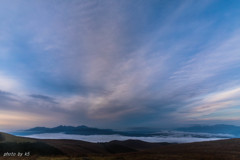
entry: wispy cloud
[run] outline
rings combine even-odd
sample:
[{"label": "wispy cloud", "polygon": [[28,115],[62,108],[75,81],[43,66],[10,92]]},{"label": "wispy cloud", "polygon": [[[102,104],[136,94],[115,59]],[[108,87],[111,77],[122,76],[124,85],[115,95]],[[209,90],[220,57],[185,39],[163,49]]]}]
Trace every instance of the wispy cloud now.
[{"label": "wispy cloud", "polygon": [[0,72],[0,90],[7,91],[15,91],[15,92],[20,89],[21,85],[20,84],[17,80],[13,79],[15,78],[11,76],[7,76],[7,75]]},{"label": "wispy cloud", "polygon": [[234,115],[240,111],[237,107],[240,103],[239,99],[240,97],[240,91],[239,86],[238,86],[234,88],[230,88],[226,90],[222,90],[202,96],[196,97],[183,107],[179,108],[178,114],[183,116],[187,119],[189,120],[198,121],[223,120],[228,121],[238,120],[238,116]]},{"label": "wispy cloud", "polygon": [[54,98],[48,96],[42,95],[30,95],[30,97],[41,100],[51,103],[57,103]]},{"label": "wispy cloud", "polygon": [[77,1],[71,0],[69,1],[42,1],[15,3],[4,2],[0,7],[0,17],[4,18],[0,28],[0,49],[1,53],[0,58],[0,89],[1,109],[15,113],[21,110],[26,114],[51,115],[55,118],[51,124],[61,123],[72,124],[108,125],[113,126],[140,125],[151,125],[160,126],[166,124],[170,125],[176,122],[183,124],[191,119],[224,119],[220,112],[225,109],[231,109],[238,104],[239,84],[240,50],[239,26],[235,18],[238,13],[235,7],[239,3],[233,2],[228,4],[230,9],[223,7],[225,2],[207,1],[196,2],[190,1],[175,1],[171,2],[163,1]]}]

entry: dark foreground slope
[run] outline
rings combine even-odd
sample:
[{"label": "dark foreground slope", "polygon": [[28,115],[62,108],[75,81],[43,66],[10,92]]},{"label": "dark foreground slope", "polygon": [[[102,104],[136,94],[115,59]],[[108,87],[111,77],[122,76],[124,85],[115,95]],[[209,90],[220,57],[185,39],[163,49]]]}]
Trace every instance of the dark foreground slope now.
[{"label": "dark foreground slope", "polygon": [[60,150],[52,146],[40,141],[36,139],[27,138],[19,137],[4,133],[0,133],[0,153],[1,157],[13,157],[19,153],[25,154],[26,152],[26,156],[35,155],[45,156],[64,155]]},{"label": "dark foreground slope", "polygon": [[146,151],[142,151],[137,153],[129,154],[124,154],[120,155],[125,158],[123,159],[140,160],[240,160],[240,139],[230,139],[226,140],[222,140],[205,142],[199,142],[184,144],[173,144],[165,146],[163,146],[153,149]]},{"label": "dark foreground slope", "polygon": [[[83,155],[78,159],[85,160],[240,160],[240,139],[229,139],[227,140],[223,140],[204,142],[200,142],[184,144],[158,144],[150,143],[139,141],[114,141],[103,144],[109,147],[103,146],[105,153],[97,153],[91,154],[93,153]],[[119,151],[124,151],[119,148],[119,144],[122,148],[125,146],[134,150],[127,150],[127,152],[117,153]],[[113,152],[107,148],[109,148],[115,151]],[[56,147],[58,145],[55,143]],[[87,150],[86,146],[84,145]],[[59,143],[61,142],[56,142]]]},{"label": "dark foreground slope", "polygon": [[165,143],[149,143],[141,141],[136,140],[118,141],[114,141],[107,143],[93,143],[77,140],[62,140],[44,139],[46,140],[20,137],[4,133],[0,133],[0,158],[10,158],[15,159],[22,158],[17,156],[18,153],[23,153],[23,155],[28,152],[27,156],[23,156],[23,158],[28,158],[33,159],[37,157],[60,157],[64,156],[69,157],[80,157],[106,155],[113,155],[123,153],[129,153],[138,152],[142,150],[159,147],[159,146],[166,145]]},{"label": "dark foreground slope", "polygon": [[58,149],[66,155],[71,156],[89,156],[95,155],[93,156],[104,155],[109,155],[123,153],[130,153],[142,151],[160,147],[160,146],[169,145],[171,144],[166,143],[151,143],[145,142],[138,140],[115,141],[113,141],[106,143],[92,143],[83,141],[73,140],[54,140],[48,139],[50,140],[40,140],[40,141],[45,143]]},{"label": "dark foreground slope", "polygon": [[[42,140],[18,137],[3,133],[0,133],[0,154],[2,154],[1,159],[20,159],[43,160],[114,160],[240,160],[240,139],[233,139],[194,143],[182,144],[154,143],[150,143],[136,140],[118,141],[113,141],[106,143],[93,143],[81,141],[71,140]],[[28,156],[16,157],[18,156],[10,156],[4,157],[3,155],[7,152],[11,152],[15,153],[20,152],[24,153],[26,152],[31,154]]]}]

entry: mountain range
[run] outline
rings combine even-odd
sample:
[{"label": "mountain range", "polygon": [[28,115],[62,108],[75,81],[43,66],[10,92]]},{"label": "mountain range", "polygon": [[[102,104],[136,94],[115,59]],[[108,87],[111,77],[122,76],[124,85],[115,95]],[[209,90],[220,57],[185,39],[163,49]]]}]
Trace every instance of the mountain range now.
[{"label": "mountain range", "polygon": [[240,126],[228,125],[222,124],[219,124],[215,125],[196,125],[189,127],[179,128],[175,130],[186,132],[205,133],[218,134],[227,134],[231,135],[235,137],[240,137]]},{"label": "mountain range", "polygon": [[52,133],[62,133],[67,134],[84,135],[111,135],[116,134],[128,136],[129,135],[139,136],[143,134],[132,132],[125,132],[117,131],[110,129],[101,129],[97,128],[89,127],[83,125],[75,127],[71,126],[65,126],[61,125],[56,127],[51,128],[43,127],[36,127],[25,130],[21,130],[14,132],[10,132],[15,135],[20,135],[22,136],[35,134]]},{"label": "mountain range", "polygon": [[[110,129],[102,129],[84,126],[85,125],[75,127],[71,126],[65,126],[61,125],[56,127],[51,128],[43,127],[37,127],[25,130],[15,131],[17,132],[12,132],[12,134],[17,135],[24,136],[36,134],[51,133],[62,133],[66,134],[83,135],[120,135],[125,136],[140,137],[140,136],[144,137],[159,136],[163,137],[172,136],[179,136],[177,137],[186,136],[190,136],[194,137],[205,138],[212,137],[212,136],[224,138],[233,137],[240,137],[240,128],[239,126],[229,125],[220,124],[216,125],[198,125],[170,130],[148,131],[150,132],[138,130],[136,131],[118,131]],[[201,134],[203,133],[209,133],[207,134]]]},{"label": "mountain range", "polygon": [[[118,131],[111,129],[102,129],[90,127],[83,125],[75,127],[73,126],[65,126],[61,125],[56,127],[51,128],[43,127],[36,127],[24,130],[20,130],[10,133],[12,134],[20,136],[24,136],[36,134],[51,133],[62,133],[66,134],[83,135],[114,135],[131,136],[138,137],[142,136],[144,137],[153,136],[160,133],[157,133],[157,132],[142,130],[144,131],[139,130],[135,131]],[[160,134],[164,135],[168,133],[162,133]]]}]

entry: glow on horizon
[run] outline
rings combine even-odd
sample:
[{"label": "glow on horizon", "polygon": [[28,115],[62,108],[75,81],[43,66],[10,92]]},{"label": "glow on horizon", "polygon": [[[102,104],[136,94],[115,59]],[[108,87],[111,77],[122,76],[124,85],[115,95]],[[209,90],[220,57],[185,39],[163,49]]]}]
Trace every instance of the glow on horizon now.
[{"label": "glow on horizon", "polygon": [[37,113],[32,113],[17,111],[5,111],[1,110],[0,117],[0,126],[6,130],[11,130],[14,128],[15,130],[19,129],[28,128],[30,125],[31,127],[35,126],[35,123],[38,122],[38,123],[40,122],[43,124],[45,124],[46,121],[49,121],[54,120],[50,117],[47,117],[43,115],[35,114]]}]

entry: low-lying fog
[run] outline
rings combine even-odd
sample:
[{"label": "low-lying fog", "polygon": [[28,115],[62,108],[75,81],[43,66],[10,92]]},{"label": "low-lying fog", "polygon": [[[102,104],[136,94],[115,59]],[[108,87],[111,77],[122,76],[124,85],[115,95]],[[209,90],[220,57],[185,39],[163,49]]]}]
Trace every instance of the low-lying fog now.
[{"label": "low-lying fog", "polygon": [[25,136],[26,137],[44,139],[68,139],[81,140],[91,142],[108,142],[114,140],[118,140],[122,141],[124,140],[133,139],[140,140],[148,142],[160,142],[179,143],[188,143],[193,142],[208,141],[224,139],[231,138],[231,137],[227,135],[223,135],[203,134],[179,134],[166,136],[162,136],[156,135],[157,136],[139,137],[130,136],[116,135],[78,135],[59,133],[45,133],[43,134],[36,134]]}]

